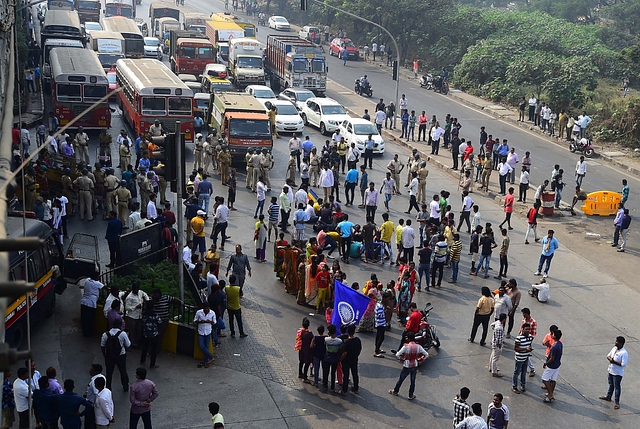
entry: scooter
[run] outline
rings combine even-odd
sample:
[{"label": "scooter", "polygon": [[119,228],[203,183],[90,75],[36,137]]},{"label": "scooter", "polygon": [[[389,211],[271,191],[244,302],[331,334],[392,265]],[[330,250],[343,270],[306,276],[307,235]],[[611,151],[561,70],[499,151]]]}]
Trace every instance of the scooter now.
[{"label": "scooter", "polygon": [[[362,86],[362,95],[367,95],[365,96],[371,97],[373,96],[373,92],[371,84],[370,84],[366,86]],[[356,79],[355,81],[355,85],[354,89],[357,94],[360,94],[361,85],[360,84],[360,79]]]},{"label": "scooter", "polygon": [[432,90],[434,89],[433,82],[433,78],[432,74],[428,74],[426,75],[422,75],[419,82],[421,87],[424,88],[428,90]]},{"label": "scooter", "polygon": [[577,142],[574,140],[570,141],[569,145],[569,149],[573,154],[577,151],[582,152],[583,155],[590,158],[595,154],[591,139],[583,138]]}]

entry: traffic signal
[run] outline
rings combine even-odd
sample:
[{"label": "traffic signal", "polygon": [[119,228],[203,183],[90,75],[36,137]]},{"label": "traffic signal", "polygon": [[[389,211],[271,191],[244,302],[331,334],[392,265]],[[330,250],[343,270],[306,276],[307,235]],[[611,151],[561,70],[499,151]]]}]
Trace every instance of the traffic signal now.
[{"label": "traffic signal", "polygon": [[151,142],[159,148],[152,150],[152,158],[159,163],[153,169],[158,176],[163,176],[167,182],[175,182],[177,179],[177,164],[176,149],[175,134],[168,134],[164,136],[151,137]]},{"label": "traffic signal", "polygon": [[300,0],[300,8],[302,11],[306,11],[308,6],[307,1],[309,0]]}]

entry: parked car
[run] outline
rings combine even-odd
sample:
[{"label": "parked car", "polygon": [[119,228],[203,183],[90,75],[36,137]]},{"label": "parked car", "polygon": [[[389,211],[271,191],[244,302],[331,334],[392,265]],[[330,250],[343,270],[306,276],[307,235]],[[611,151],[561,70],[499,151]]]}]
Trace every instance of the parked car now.
[{"label": "parked car", "polygon": [[144,53],[145,57],[156,58],[162,62],[163,56],[162,43],[158,38],[154,37],[144,37]]},{"label": "parked car", "polygon": [[278,133],[288,132],[295,133],[302,133],[304,129],[304,123],[299,113],[294,104],[286,100],[274,100],[276,101],[267,100],[263,104],[268,112],[274,105],[276,109],[276,129]]},{"label": "parked car", "polygon": [[356,144],[356,148],[362,152],[365,150],[365,143],[370,133],[374,142],[373,152],[383,154],[385,149],[385,144],[384,140],[380,135],[375,125],[371,121],[360,118],[350,118],[342,122],[339,127],[341,136],[344,136],[346,142],[350,144],[352,142]]},{"label": "parked car", "polygon": [[290,31],[290,25],[286,18],[282,16],[271,16],[268,20],[268,27],[271,28],[278,30],[285,31]]},{"label": "parked car", "polygon": [[332,133],[339,128],[340,124],[344,121],[350,119],[343,106],[335,100],[328,98],[321,98],[315,97],[307,99],[303,108],[301,115],[305,125],[312,125],[319,128],[320,132],[325,135]]},{"label": "parked car", "polygon": [[320,44],[321,42],[320,29],[315,26],[308,26],[303,26],[299,33],[299,37],[310,41],[313,43]]},{"label": "parked car", "polygon": [[342,54],[346,49],[348,60],[354,61],[359,59],[359,50],[349,38],[335,38],[331,41],[330,48],[330,55],[335,55],[339,57],[337,58],[342,58]]},{"label": "parked car", "polygon": [[307,99],[315,97],[315,94],[311,91],[306,89],[292,88],[287,88],[278,94],[277,98],[281,100],[286,100],[292,102],[296,107],[300,111],[301,111]]}]

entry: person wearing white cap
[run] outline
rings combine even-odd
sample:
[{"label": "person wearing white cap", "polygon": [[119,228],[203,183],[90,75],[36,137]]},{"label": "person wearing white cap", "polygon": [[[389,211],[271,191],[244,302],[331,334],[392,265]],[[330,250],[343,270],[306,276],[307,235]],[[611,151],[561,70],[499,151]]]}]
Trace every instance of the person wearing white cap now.
[{"label": "person wearing white cap", "polygon": [[194,252],[199,251],[203,257],[207,250],[205,238],[205,219],[206,212],[202,210],[197,210],[197,216],[192,219],[190,227],[193,234],[193,248]]}]

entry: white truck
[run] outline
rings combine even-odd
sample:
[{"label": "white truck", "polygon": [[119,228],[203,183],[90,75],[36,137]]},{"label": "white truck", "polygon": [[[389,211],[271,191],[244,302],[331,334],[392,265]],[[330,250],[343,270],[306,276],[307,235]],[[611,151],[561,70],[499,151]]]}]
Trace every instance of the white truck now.
[{"label": "white truck", "polygon": [[242,89],[249,85],[259,84],[260,85],[265,85],[265,74],[263,61],[265,49],[265,45],[253,38],[232,38],[229,42],[229,56],[228,67],[230,79],[238,89]]}]

